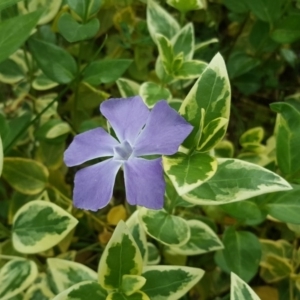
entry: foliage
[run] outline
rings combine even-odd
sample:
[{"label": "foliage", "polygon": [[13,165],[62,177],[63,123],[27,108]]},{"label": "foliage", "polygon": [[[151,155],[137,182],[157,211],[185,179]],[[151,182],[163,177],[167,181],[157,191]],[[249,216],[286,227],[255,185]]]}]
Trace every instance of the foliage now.
[{"label": "foliage", "polygon": [[[164,1],[148,0],[2,0],[0,4],[0,293],[0,299],[105,299],[110,300],[163,299],[300,300],[300,158],[300,102],[299,89],[300,1],[275,0],[173,0]],[[72,204],[74,175],[79,169],[104,162],[107,157],[93,156],[78,167],[66,168],[63,152],[89,130],[105,131],[122,142],[114,125],[98,107],[109,98],[128,98],[139,94],[150,112],[161,111],[162,104],[169,113],[191,124],[193,129],[176,152],[151,152],[150,159],[159,162],[159,169],[163,167],[165,192],[145,170],[139,174],[131,186],[139,198],[134,202],[143,206],[132,206],[125,201],[127,189],[122,171],[117,174],[113,194],[108,204],[96,206],[95,211],[82,210]],[[166,144],[172,139],[183,140],[174,125],[170,131],[162,117],[151,124],[156,128],[147,149],[156,147],[161,136]],[[75,193],[79,190],[86,203],[103,191],[91,190],[87,192],[75,181]],[[151,196],[159,191],[164,200],[163,208],[147,205]],[[86,179],[85,187],[98,187],[97,174]],[[132,123],[129,117],[122,125],[127,128]],[[140,176],[147,187],[136,184]],[[102,146],[90,138],[95,149]],[[130,110],[138,115],[136,106]],[[145,191],[149,196],[140,200]]]}]

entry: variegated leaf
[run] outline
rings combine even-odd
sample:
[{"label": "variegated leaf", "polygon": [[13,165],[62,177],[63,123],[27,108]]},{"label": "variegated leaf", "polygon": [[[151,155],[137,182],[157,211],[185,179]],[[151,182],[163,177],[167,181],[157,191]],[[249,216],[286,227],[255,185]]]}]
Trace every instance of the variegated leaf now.
[{"label": "variegated leaf", "polygon": [[146,280],[143,276],[135,275],[123,275],[122,282],[121,290],[123,291],[126,296],[129,296],[133,294],[142,288],[143,285],[145,284]]},{"label": "variegated leaf", "polygon": [[120,93],[122,97],[131,97],[139,94],[140,85],[137,83],[131,80],[124,78],[119,78],[116,82]]},{"label": "variegated leaf", "polygon": [[165,10],[157,3],[153,0],[148,0],[147,3],[148,3],[147,8],[147,23],[149,32],[154,42],[157,42],[156,38],[156,34],[160,34],[170,39],[176,35],[176,34],[180,29],[180,27],[177,21]]},{"label": "variegated leaf", "polygon": [[163,156],[163,166],[165,171],[167,175],[170,179],[173,184],[179,195],[183,195],[189,192],[198,187],[211,178],[215,173],[217,169],[217,162],[215,158],[205,153],[200,153],[195,151],[192,153],[187,155],[182,153],[178,153],[174,155],[170,156]]},{"label": "variegated leaf", "polygon": [[264,129],[261,127],[254,127],[256,128],[252,128],[243,133],[239,141],[242,146],[245,144],[259,144],[262,142],[264,135]]},{"label": "variegated leaf", "polygon": [[162,243],[166,245],[171,245],[178,246],[182,245],[186,243],[190,237],[190,229],[187,223],[183,218],[169,214],[164,209],[158,210],[153,210],[143,207],[139,209],[139,218],[146,232],[152,237],[156,239]]},{"label": "variegated leaf", "polygon": [[37,201],[32,201],[26,204],[19,209],[13,219],[13,232],[12,239],[14,247],[16,250],[22,253],[36,253],[48,250],[49,249],[57,244],[75,227],[78,222],[74,217],[58,206],[52,203],[46,201],[36,200]]},{"label": "variegated leaf", "polygon": [[122,281],[123,275],[141,275],[143,263],[142,257],[138,247],[124,222],[120,221],[115,230],[112,236],[103,253],[98,267],[99,281],[100,285],[104,288],[108,290],[112,290],[121,288]]},{"label": "variegated leaf", "polygon": [[[230,85],[225,64],[222,57],[218,52],[196,82],[183,102],[180,108],[179,113],[184,116],[186,120],[194,126],[193,131],[185,141],[184,146],[188,147],[199,146],[196,139],[197,132],[199,131],[199,125],[201,122],[201,109],[202,107],[205,111],[204,129],[212,120],[219,118],[229,119],[230,109],[230,102],[231,94]],[[218,140],[220,140],[219,136]]]},{"label": "variegated leaf", "polygon": [[32,87],[36,90],[42,91],[54,88],[55,87],[59,84],[55,82],[50,79],[45,75],[41,72],[33,81],[32,83]]},{"label": "variegated leaf", "polygon": [[194,28],[192,23],[187,23],[184,27],[180,29],[174,37],[172,37],[171,41],[173,45],[173,49],[175,56],[181,53],[182,52],[184,56],[184,60],[190,60],[193,58],[194,50],[195,39],[194,34]]},{"label": "variegated leaf", "polygon": [[97,273],[93,270],[79,263],[57,258],[48,258],[47,262],[51,276],[53,280],[58,292],[62,292],[77,283],[84,281],[97,281],[98,277]]},{"label": "variegated leaf", "polygon": [[5,264],[0,270],[0,299],[5,300],[9,299],[15,296],[27,288],[36,278],[38,274],[38,270],[36,264],[32,261],[24,259],[13,259]]},{"label": "variegated leaf", "polygon": [[40,273],[38,278],[33,285],[30,286],[26,291],[23,300],[52,300],[55,296],[51,290],[46,278],[46,274],[42,273]]},{"label": "variegated leaf", "polygon": [[191,234],[190,238],[187,243],[179,247],[171,247],[171,250],[176,253],[182,255],[197,255],[213,251],[219,250],[223,248],[223,244],[222,243],[216,234],[209,226],[202,222],[198,220],[188,220],[187,222],[190,228]]},{"label": "variegated leaf", "polygon": [[99,283],[92,281],[83,281],[85,282],[78,283],[74,285],[68,289],[59,294],[51,300],[84,300],[89,299],[106,300],[107,298],[107,294],[105,290],[99,285]]},{"label": "variegated leaf", "polygon": [[161,257],[159,251],[155,245],[150,242],[147,242],[148,250],[148,256],[147,265],[156,265],[160,263]]},{"label": "variegated leaf", "polygon": [[147,294],[151,300],[175,300],[179,299],[189,291],[201,278],[204,274],[204,271],[200,269],[188,267],[172,266],[148,266],[144,267],[142,275],[146,278],[146,284],[140,289]]},{"label": "variegated leaf", "polygon": [[146,234],[138,218],[138,211],[135,211],[126,222],[126,224],[130,231],[139,249],[143,259],[144,264],[146,264],[148,260],[148,248]]},{"label": "variegated leaf", "polygon": [[167,3],[182,12],[186,12],[191,10],[195,10],[202,9],[206,8],[206,0],[167,0]]},{"label": "variegated leaf", "polygon": [[152,108],[158,101],[163,100],[170,100],[172,97],[171,92],[166,88],[156,83],[152,82],[144,82],[140,87],[139,93],[138,93],[143,99],[146,105],[150,108]]},{"label": "variegated leaf", "polygon": [[18,7],[19,11],[23,14],[28,14],[26,13],[35,11],[42,6],[43,8],[43,13],[38,22],[39,25],[45,24],[51,21],[56,15],[61,5],[62,1],[62,0],[49,1],[41,0],[29,0],[26,5],[23,1],[18,3]]},{"label": "variegated leaf", "polygon": [[216,145],[214,149],[215,155],[216,157],[223,158],[232,158],[234,153],[234,148],[233,144],[230,141],[224,140],[222,141],[221,141]]},{"label": "variegated leaf", "polygon": [[247,284],[235,274],[232,271],[231,274],[231,287],[230,300],[261,300],[249,286],[248,284]]},{"label": "variegated leaf", "polygon": [[48,179],[49,173],[46,167],[42,164],[34,160],[17,157],[6,157],[4,160],[3,176],[8,182],[11,186],[19,192],[30,195],[34,195],[42,191],[46,186]]},{"label": "variegated leaf", "polygon": [[188,61],[184,61],[179,68],[173,72],[173,76],[177,79],[186,79],[184,80],[198,78],[206,68],[207,66],[208,65],[204,62],[199,60],[190,60]]},{"label": "variegated leaf", "polygon": [[129,296],[125,295],[121,292],[113,292],[108,295],[106,299],[107,300],[150,300],[150,298],[143,292],[139,291]]},{"label": "variegated leaf", "polygon": [[194,189],[188,193],[183,195],[184,199],[189,202],[200,205],[217,205],[239,201],[263,194],[279,191],[289,190],[291,187],[288,182],[278,175],[264,168],[257,165],[240,160],[234,159],[227,159],[219,158],[217,171],[211,179]]}]

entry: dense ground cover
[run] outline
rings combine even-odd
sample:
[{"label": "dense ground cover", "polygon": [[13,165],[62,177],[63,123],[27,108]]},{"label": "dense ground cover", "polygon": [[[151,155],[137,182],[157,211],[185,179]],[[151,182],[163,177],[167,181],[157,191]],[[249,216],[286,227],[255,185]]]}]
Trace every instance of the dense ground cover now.
[{"label": "dense ground cover", "polygon": [[0,300],[11,299],[163,299],[300,300],[300,155],[300,109],[299,82],[300,2],[296,0],[84,0],[23,0],[1,0],[0,6]]}]

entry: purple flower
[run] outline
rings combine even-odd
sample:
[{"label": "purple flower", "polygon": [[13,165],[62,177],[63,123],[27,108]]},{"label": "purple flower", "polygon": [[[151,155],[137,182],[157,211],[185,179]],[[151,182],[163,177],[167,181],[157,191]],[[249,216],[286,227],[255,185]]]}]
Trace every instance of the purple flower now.
[{"label": "purple flower", "polygon": [[76,173],[74,190],[73,194],[75,207],[95,211],[106,206],[111,199],[116,175],[121,166],[123,165],[127,200],[131,205],[138,205],[153,209],[159,209],[163,207],[165,187],[162,164],[162,158],[150,159],[141,158],[141,156],[154,155],[170,155],[176,153],[179,146],[192,130],[192,126],[188,123],[173,109],[164,101],[157,102],[151,113],[139,96],[128,98],[110,99],[100,104],[100,111],[106,117],[117,136],[118,140],[111,136],[103,128],[92,129],[76,136],[64,154],[64,160],[67,166],[71,167],[99,157],[111,157],[101,162],[82,169]]}]

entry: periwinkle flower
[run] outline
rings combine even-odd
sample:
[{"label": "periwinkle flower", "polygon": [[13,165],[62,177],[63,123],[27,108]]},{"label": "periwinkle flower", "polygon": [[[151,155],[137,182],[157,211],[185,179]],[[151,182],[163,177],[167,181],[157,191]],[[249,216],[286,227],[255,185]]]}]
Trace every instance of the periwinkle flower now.
[{"label": "periwinkle flower", "polygon": [[111,157],[98,163],[80,170],[76,173],[73,196],[75,207],[94,211],[106,206],[111,199],[116,175],[121,166],[123,166],[127,201],[132,205],[138,205],[153,209],[159,209],[163,207],[165,187],[165,183],[163,175],[162,158],[150,159],[143,158],[152,155],[170,155],[176,153],[179,146],[192,130],[192,126],[188,123],[173,109],[164,101],[159,101],[150,112],[147,107],[139,96],[128,98],[110,99],[100,104],[100,110],[103,116],[108,120],[116,135],[118,140],[111,136],[102,128],[92,129],[76,136],[64,154],[64,160],[67,166],[71,167],[99,157]]}]

